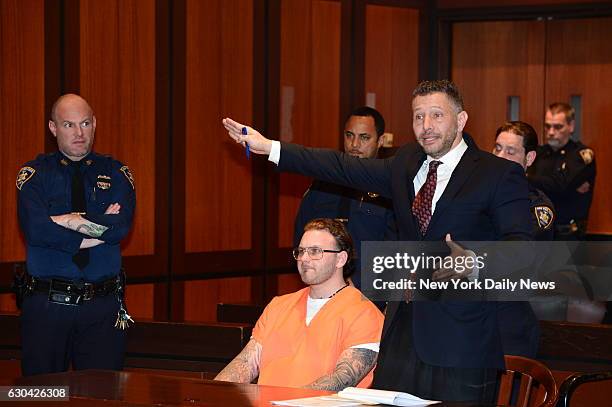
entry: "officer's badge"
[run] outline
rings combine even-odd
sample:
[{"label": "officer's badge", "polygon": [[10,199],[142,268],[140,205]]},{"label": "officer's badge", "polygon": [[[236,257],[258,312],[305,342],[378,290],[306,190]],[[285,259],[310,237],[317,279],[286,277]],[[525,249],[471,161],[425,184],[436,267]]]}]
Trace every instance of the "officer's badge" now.
[{"label": "officer's badge", "polygon": [[537,206],[533,208],[538,224],[541,229],[549,229],[553,223],[554,217],[554,213],[552,209],[548,206]]},{"label": "officer's badge", "polygon": [[135,183],[134,178],[132,174],[127,166],[124,166],[120,168],[120,171],[123,173],[130,183],[132,186],[134,190],[135,188]]},{"label": "officer's badge", "polygon": [[591,148],[587,148],[579,151],[579,153],[581,157],[586,165],[590,164],[593,160],[594,154],[593,150],[589,149]]},{"label": "officer's badge", "polygon": [[111,177],[104,175],[98,175],[97,178],[97,188],[104,190],[110,189],[111,185]]},{"label": "officer's badge", "polygon": [[21,190],[24,184],[30,180],[36,171],[34,168],[27,166],[22,168],[21,168],[17,176],[16,183],[16,187],[20,190]]},{"label": "officer's badge", "polygon": [[374,199],[378,198],[379,196],[379,194],[372,192],[368,192],[367,194],[369,198]]}]

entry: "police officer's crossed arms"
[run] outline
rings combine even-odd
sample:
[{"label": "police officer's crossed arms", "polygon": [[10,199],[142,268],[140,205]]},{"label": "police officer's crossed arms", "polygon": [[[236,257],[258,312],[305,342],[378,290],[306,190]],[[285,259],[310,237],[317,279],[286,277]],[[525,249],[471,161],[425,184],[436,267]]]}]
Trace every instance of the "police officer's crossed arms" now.
[{"label": "police officer's crossed arms", "polygon": [[588,215],[592,200],[595,181],[596,171],[594,152],[589,148],[580,142],[571,140],[571,136],[574,131],[575,121],[575,111],[571,106],[565,103],[554,103],[549,105],[545,118],[545,124],[547,144],[538,148],[538,156],[528,172],[530,183],[545,192],[554,204],[558,215],[555,225],[555,239],[562,240],[582,239],[586,233]]},{"label": "police officer's crossed arms", "polygon": [[58,144],[59,152],[41,155],[21,168],[17,177],[19,222],[27,245],[27,272],[21,317],[22,335],[22,374],[29,375],[65,371],[72,365],[72,369],[122,369],[125,343],[125,326],[131,320],[123,304],[124,282],[121,271],[120,243],[127,235],[131,227],[135,206],[135,193],[134,180],[128,167],[110,157],[92,152],[96,125],[96,119],[90,105],[78,95],[68,94],[60,97],[53,106],[49,127]]}]

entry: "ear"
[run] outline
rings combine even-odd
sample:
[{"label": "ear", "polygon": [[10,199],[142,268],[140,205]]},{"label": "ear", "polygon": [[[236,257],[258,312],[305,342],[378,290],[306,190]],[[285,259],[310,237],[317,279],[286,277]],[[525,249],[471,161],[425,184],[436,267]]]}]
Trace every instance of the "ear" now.
[{"label": "ear", "polygon": [[531,151],[526,154],[526,167],[528,167],[532,165],[535,160],[537,155],[536,151]]},{"label": "ear", "polygon": [[92,125],[94,132],[96,128],[96,116],[94,115],[92,119]]},{"label": "ear", "polygon": [[57,138],[56,134],[57,130],[56,125],[53,120],[49,120],[48,123],[48,127],[51,132],[55,138],[56,136]]},{"label": "ear", "polygon": [[569,124],[569,126],[568,124],[571,133],[573,133],[575,128],[575,120],[572,120]]},{"label": "ear", "polygon": [[378,138],[377,147],[379,148],[383,147],[385,140],[385,134],[378,136]]},{"label": "ear", "polygon": [[336,268],[341,268],[345,266],[348,261],[348,253],[345,251],[341,251],[343,252],[338,253],[336,261]]},{"label": "ear", "polygon": [[458,132],[462,132],[466,124],[468,119],[468,115],[466,111],[460,111],[457,116],[458,128]]}]

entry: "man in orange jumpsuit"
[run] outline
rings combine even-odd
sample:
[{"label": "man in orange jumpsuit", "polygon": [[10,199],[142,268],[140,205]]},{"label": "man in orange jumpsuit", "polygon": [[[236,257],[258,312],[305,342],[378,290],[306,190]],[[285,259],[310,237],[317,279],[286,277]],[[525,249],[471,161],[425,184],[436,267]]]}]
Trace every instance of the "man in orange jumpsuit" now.
[{"label": "man in orange jumpsuit", "polygon": [[294,387],[305,387],[335,391],[351,386],[368,387],[372,381],[372,370],[376,362],[384,317],[375,305],[361,295],[359,291],[347,284],[347,266],[353,250],[350,236],[341,222],[329,219],[314,219],[307,224],[299,246],[293,252],[301,278],[308,287],[293,293],[274,298],[268,305],[257,322],[251,339],[242,351],[217,375],[216,380],[244,383],[249,383],[259,376],[258,384]]}]

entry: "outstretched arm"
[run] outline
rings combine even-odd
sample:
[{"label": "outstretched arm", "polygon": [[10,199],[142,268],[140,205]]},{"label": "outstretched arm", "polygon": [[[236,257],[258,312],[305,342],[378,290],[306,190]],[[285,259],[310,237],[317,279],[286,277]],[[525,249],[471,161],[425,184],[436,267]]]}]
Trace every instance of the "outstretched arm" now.
[{"label": "outstretched arm", "polygon": [[259,374],[260,361],[262,346],[255,339],[251,339],[240,353],[216,376],[214,380],[242,383],[251,383]]},{"label": "outstretched arm", "polygon": [[356,386],[375,366],[378,354],[372,350],[363,348],[351,348],[344,351],[340,356],[334,370],[331,374],[323,376],[304,387],[321,390],[339,391],[347,387]]}]

